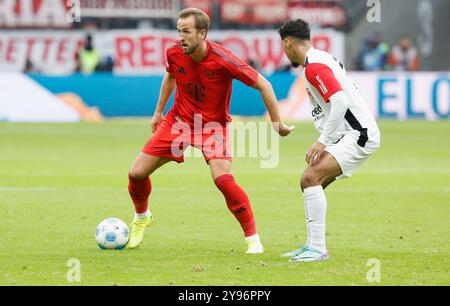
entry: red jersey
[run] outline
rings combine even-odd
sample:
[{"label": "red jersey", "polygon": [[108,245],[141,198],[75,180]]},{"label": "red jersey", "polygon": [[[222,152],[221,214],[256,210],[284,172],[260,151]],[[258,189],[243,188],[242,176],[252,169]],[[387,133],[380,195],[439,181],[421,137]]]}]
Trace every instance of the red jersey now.
[{"label": "red jersey", "polygon": [[214,121],[223,124],[231,121],[229,110],[230,100],[232,89],[232,80],[237,79],[249,86],[253,85],[258,79],[258,72],[233,54],[227,49],[213,42],[207,41],[207,54],[201,61],[196,62],[188,55],[184,54],[180,42],[178,42],[167,50],[167,56],[166,71],[175,75],[177,87],[175,97],[174,104],[170,112],[185,122],[193,124],[194,120],[194,114],[201,114],[203,123]]}]

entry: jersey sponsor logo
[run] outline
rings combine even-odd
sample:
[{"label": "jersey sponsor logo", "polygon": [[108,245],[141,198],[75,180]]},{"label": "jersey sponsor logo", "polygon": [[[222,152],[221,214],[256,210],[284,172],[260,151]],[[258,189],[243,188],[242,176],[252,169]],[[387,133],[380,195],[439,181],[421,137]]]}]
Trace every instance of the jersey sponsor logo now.
[{"label": "jersey sponsor logo", "polygon": [[321,114],[323,110],[322,109],[319,104],[317,107],[312,110],[312,116],[314,117]]},{"label": "jersey sponsor logo", "polygon": [[316,75],[315,79],[316,79],[319,85],[320,90],[321,90],[324,95],[328,93],[328,89],[327,88],[322,80],[319,75]]},{"label": "jersey sponsor logo", "polygon": [[187,85],[188,89],[188,93],[189,93],[191,97],[193,97],[195,101],[201,102],[202,100],[205,96],[205,86],[199,84],[189,83]]},{"label": "jersey sponsor logo", "polygon": [[315,121],[319,120],[323,118],[324,118],[325,114],[324,116],[323,111],[320,105],[316,105],[318,106],[314,108],[311,113],[314,120]]}]

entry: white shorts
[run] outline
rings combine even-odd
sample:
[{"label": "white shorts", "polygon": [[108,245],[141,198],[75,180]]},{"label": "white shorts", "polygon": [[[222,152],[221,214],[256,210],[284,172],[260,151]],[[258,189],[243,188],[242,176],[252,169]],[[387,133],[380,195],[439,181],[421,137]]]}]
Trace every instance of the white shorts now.
[{"label": "white shorts", "polygon": [[380,145],[379,140],[375,141],[370,140],[366,143],[365,147],[362,147],[357,144],[360,135],[356,135],[353,133],[346,133],[337,143],[327,146],[325,150],[331,154],[337,161],[343,173],[335,179],[342,179],[351,177],[352,175],[369,156],[376,152]]}]

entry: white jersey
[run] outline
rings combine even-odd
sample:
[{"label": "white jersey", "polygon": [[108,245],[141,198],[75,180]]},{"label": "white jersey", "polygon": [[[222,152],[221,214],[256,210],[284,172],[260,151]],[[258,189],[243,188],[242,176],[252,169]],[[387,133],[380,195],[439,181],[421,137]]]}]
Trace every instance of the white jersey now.
[{"label": "white jersey", "polygon": [[312,107],[312,115],[316,129],[322,134],[330,112],[331,106],[329,98],[339,91],[343,91],[348,98],[349,102],[348,109],[345,114],[344,119],[335,134],[335,142],[339,141],[346,133],[353,133],[358,136],[358,145],[363,148],[368,144],[377,146],[380,141],[380,135],[378,126],[365,101],[362,97],[353,81],[349,78],[343,65],[329,53],[312,48],[306,54],[304,74],[306,86]]}]

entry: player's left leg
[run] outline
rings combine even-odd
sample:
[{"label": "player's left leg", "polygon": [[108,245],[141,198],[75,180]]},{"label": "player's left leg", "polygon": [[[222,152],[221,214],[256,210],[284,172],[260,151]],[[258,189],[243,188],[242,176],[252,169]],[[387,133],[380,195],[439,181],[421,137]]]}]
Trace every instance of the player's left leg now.
[{"label": "player's left leg", "polygon": [[230,212],[232,213],[240,224],[244,232],[246,242],[248,246],[246,253],[263,253],[264,249],[256,230],[255,222],[251,206],[247,195],[243,189],[237,184],[231,171],[232,164],[230,159],[210,159],[208,161],[213,179],[217,187],[223,194]]},{"label": "player's left leg", "polygon": [[313,166],[308,166],[305,171],[301,179],[301,188],[303,192],[306,217],[307,219],[307,229],[308,237],[306,246],[301,246],[299,250],[284,254],[284,256],[292,257],[289,261],[318,261],[328,259],[328,254],[325,242],[325,237],[327,201],[325,196],[324,189],[335,180],[335,178],[342,174],[340,166],[334,157],[329,152],[324,152],[319,162]]}]

